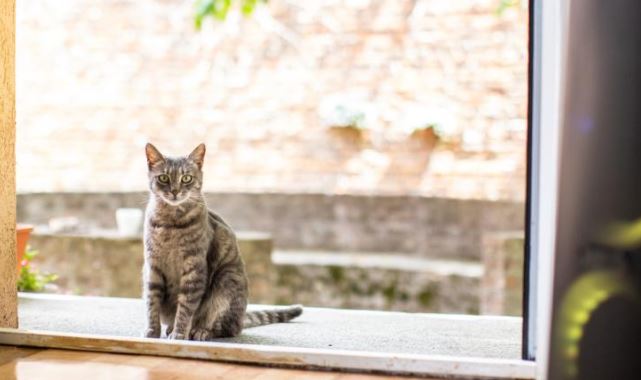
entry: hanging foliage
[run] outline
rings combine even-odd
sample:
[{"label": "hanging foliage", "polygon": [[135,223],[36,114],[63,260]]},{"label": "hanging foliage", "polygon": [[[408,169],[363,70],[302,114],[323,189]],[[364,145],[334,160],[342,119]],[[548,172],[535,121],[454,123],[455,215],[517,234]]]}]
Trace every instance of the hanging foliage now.
[{"label": "hanging foliage", "polygon": [[196,29],[200,30],[203,20],[208,17],[212,17],[216,20],[221,21],[225,20],[232,6],[238,6],[243,15],[248,16],[253,13],[259,3],[264,3],[268,0],[197,0],[196,5],[196,10],[194,20]]}]

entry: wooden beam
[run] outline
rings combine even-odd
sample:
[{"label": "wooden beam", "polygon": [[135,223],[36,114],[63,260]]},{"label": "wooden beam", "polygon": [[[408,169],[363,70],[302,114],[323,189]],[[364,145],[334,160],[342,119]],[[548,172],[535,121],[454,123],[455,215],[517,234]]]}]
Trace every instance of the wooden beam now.
[{"label": "wooden beam", "polygon": [[17,327],[18,323],[17,314],[16,266],[16,197],[15,174],[15,0],[0,0],[0,327]]},{"label": "wooden beam", "polygon": [[[287,368],[274,368],[197,360],[135,355],[94,353],[86,352],[48,349],[43,350],[0,346],[0,379],[16,379],[16,367],[19,367],[20,379],[43,379],[85,380],[96,377],[96,373],[107,373],[111,379],[131,379],[151,378],[158,380],[167,380],[183,378],[198,379],[226,379],[247,380],[251,379],[272,380],[302,379],[317,380],[403,380],[420,379],[413,377],[383,377],[375,375],[352,373],[339,373],[332,371],[311,371]],[[420,380],[430,380],[421,376]]]},{"label": "wooden beam", "polygon": [[330,369],[342,371],[362,371],[392,374],[415,375],[454,378],[535,379],[536,365],[533,361],[510,359],[484,358],[356,351],[232,343],[216,341],[208,342],[139,338],[66,333],[46,331],[6,329],[0,328],[0,345],[65,349],[100,352],[149,355],[251,364],[269,365],[311,369]]}]

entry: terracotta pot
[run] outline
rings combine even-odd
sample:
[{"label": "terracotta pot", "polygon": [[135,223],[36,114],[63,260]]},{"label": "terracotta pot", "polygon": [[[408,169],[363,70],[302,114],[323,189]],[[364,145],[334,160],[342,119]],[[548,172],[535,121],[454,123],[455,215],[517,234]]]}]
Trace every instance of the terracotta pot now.
[{"label": "terracotta pot", "polygon": [[17,270],[20,271],[21,261],[23,260],[27,245],[28,240],[31,232],[33,230],[33,226],[24,224],[18,224],[16,228],[17,236],[17,244],[16,248],[17,258]]},{"label": "terracotta pot", "polygon": [[411,136],[414,140],[418,142],[419,145],[426,148],[433,149],[439,141],[439,138],[435,131],[433,127],[423,128],[417,129],[412,132]]},{"label": "terracotta pot", "polygon": [[367,139],[367,134],[365,130],[358,128],[354,126],[330,126],[329,129],[329,133],[341,142],[350,146],[363,146]]}]

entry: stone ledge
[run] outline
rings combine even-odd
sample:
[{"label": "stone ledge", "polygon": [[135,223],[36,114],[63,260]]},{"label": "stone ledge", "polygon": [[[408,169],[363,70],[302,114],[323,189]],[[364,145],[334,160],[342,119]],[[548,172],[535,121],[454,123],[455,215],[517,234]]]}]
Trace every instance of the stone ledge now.
[{"label": "stone ledge", "polygon": [[296,250],[276,250],[272,255],[272,261],[277,265],[308,265],[331,266],[362,268],[371,268],[397,270],[412,272],[422,272],[440,276],[457,276],[475,278],[480,278],[483,274],[483,266],[478,262],[466,260],[449,260],[422,258],[412,255],[395,253],[361,252],[340,252]]},{"label": "stone ledge", "polygon": [[[30,238],[30,245],[40,253],[35,259],[35,263],[41,271],[59,274],[58,283],[64,290],[75,294],[126,297],[140,297],[142,288],[141,273],[143,262],[143,243],[141,237],[127,237],[119,235],[114,231],[104,230],[97,230],[90,233],[62,234],[53,234],[39,228]],[[239,247],[246,261],[248,274],[252,280],[252,292],[260,296],[262,289],[267,288],[268,272],[263,268],[270,263],[270,254],[273,248],[271,236],[265,233],[248,231],[237,233]]]},{"label": "stone ledge", "polygon": [[293,302],[325,307],[388,310],[411,312],[426,312],[478,314],[480,309],[480,285],[483,269],[480,263],[458,260],[445,260],[423,259],[400,253],[392,254],[343,252],[293,251],[276,250],[272,255],[273,267],[272,287],[262,295],[266,303],[286,303]]},{"label": "stone ledge", "polygon": [[[138,235],[122,235],[117,230],[111,229],[93,229],[89,232],[64,232],[60,233],[50,231],[47,227],[39,226],[34,229],[33,236],[52,237],[64,237],[94,240],[104,239],[111,240],[136,241],[142,241],[142,233]],[[237,231],[235,233],[238,240],[245,242],[271,240],[271,235],[268,233],[257,231]]]}]

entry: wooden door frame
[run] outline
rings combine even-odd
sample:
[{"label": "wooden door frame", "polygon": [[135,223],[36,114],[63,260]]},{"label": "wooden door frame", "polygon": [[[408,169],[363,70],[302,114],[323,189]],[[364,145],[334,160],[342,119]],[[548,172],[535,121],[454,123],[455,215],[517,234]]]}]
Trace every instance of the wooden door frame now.
[{"label": "wooden door frame", "polygon": [[16,197],[15,174],[15,0],[0,0],[0,327],[18,327],[17,310],[16,267]]}]

